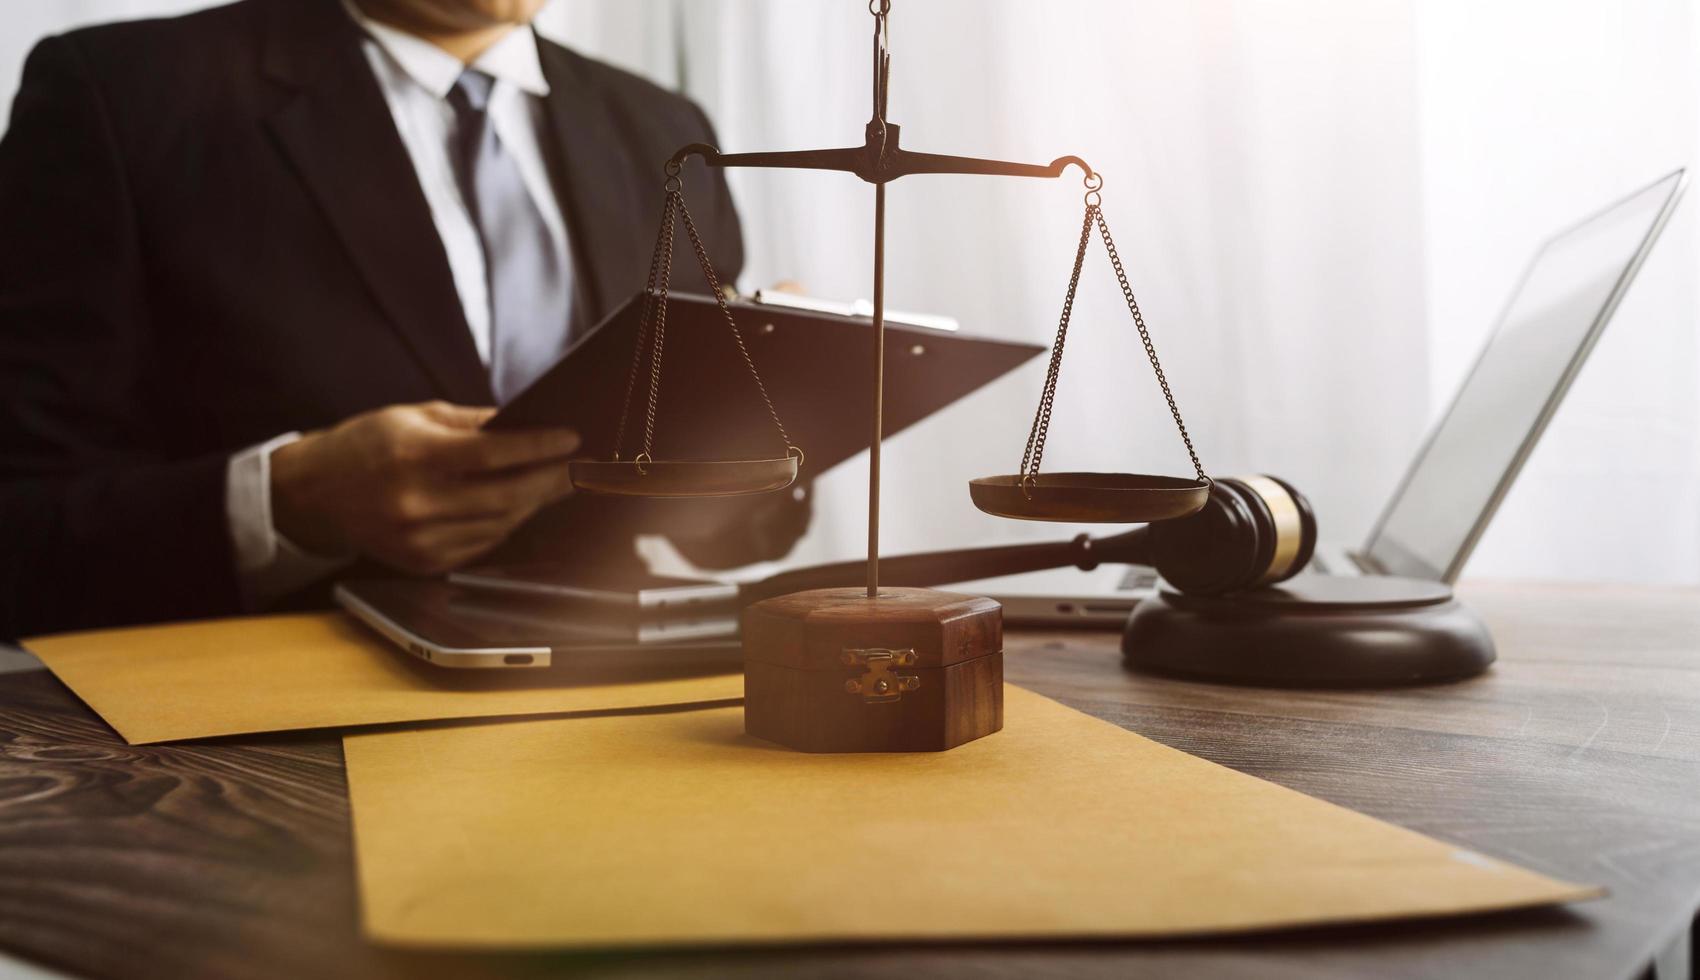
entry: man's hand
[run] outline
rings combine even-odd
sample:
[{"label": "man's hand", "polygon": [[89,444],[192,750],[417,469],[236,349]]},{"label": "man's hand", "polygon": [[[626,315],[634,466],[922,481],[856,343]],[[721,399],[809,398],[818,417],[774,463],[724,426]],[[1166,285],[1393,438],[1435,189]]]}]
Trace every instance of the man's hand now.
[{"label": "man's hand", "polygon": [[480,427],[495,411],[433,402],[388,407],[353,417],[328,430],[311,433],[274,451],[270,463],[273,517],[275,529],[301,548],[325,555],[359,553],[411,573],[434,574],[454,568],[490,550],[540,508],[569,494],[571,487],[565,460],[581,442],[573,430],[484,431]]}]

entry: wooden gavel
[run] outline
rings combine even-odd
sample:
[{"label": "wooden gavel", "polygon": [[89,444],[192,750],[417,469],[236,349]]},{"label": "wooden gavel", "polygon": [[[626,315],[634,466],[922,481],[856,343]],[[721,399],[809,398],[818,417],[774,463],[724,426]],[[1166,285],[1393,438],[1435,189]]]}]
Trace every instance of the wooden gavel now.
[{"label": "wooden gavel", "polygon": [[[1080,534],[1066,541],[949,550],[888,557],[881,560],[881,583],[896,586],[930,586],[1072,566],[1088,571],[1104,563],[1151,565],[1173,588],[1194,595],[1219,595],[1249,590],[1287,580],[1306,567],[1314,551],[1318,527],[1309,501],[1287,482],[1268,475],[1215,479],[1203,509],[1187,517],[1150,524],[1103,538]],[[861,581],[866,563],[853,561],[792,570],[741,587],[741,603],[810,589],[849,586]]]}]

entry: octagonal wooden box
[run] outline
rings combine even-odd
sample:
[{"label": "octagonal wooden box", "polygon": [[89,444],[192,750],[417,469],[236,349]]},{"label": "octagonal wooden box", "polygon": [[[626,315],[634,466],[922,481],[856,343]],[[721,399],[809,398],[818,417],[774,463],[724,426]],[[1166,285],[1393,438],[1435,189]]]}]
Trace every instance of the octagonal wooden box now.
[{"label": "octagonal wooden box", "polygon": [[1002,608],[989,598],[922,589],[883,588],[877,601],[868,599],[863,588],[811,590],[750,605],[743,616],[746,733],[793,748],[813,752],[942,751],[997,731],[1002,728]]}]

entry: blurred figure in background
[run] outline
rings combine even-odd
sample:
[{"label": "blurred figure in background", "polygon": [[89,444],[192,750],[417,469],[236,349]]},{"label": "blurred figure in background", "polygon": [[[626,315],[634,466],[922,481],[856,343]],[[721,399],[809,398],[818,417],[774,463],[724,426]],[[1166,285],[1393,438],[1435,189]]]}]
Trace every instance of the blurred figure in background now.
[{"label": "blurred figure in background", "polygon": [[[578,445],[571,430],[486,434],[479,424],[556,360],[570,340],[641,288],[659,208],[659,165],[681,144],[715,138],[705,114],[682,97],[536,36],[529,23],[543,0],[247,0],[183,17],[97,26],[41,41],[27,62],[0,158],[0,637],[130,622],[217,615],[313,601],[329,576],[359,560],[413,573],[435,573],[485,555],[571,489],[562,462]],[[722,176],[696,164],[684,174],[711,257],[724,281],[736,279],[744,260],[738,220]],[[619,544],[585,532],[575,543],[588,555]]]}]

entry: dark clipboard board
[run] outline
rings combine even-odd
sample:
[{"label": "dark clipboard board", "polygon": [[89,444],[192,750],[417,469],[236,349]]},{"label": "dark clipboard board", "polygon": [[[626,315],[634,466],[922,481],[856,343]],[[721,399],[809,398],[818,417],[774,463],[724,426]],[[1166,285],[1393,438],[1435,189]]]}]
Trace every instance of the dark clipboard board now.
[{"label": "dark clipboard board", "polygon": [[[872,378],[871,319],[739,300],[732,302],[734,316],[793,443],[808,454],[801,479],[811,479],[869,446]],[[662,387],[657,409],[654,457],[687,460],[764,457],[784,452],[712,297],[674,293],[669,296]],[[506,406],[486,425],[506,429],[558,425],[576,428],[583,439],[581,458],[605,459],[611,456],[628,379],[643,293],[638,293],[576,342],[555,366]],[[1040,345],[984,338],[888,321],[886,329],[884,433],[887,438],[1003,375],[1045,350]],[[626,434],[627,458],[641,445],[646,379],[638,378]]]}]

